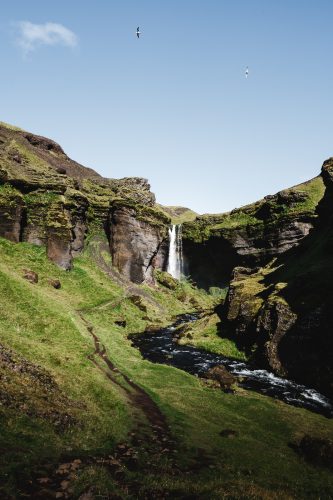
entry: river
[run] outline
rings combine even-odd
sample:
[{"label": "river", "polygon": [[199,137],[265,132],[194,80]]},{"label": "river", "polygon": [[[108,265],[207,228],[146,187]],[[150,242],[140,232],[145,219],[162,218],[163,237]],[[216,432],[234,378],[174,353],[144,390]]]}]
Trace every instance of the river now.
[{"label": "river", "polygon": [[149,332],[131,336],[132,344],[139,349],[143,357],[155,363],[167,364],[201,377],[211,368],[217,365],[224,365],[232,374],[241,377],[239,386],[249,390],[253,390],[295,406],[304,408],[321,414],[329,418],[333,418],[333,405],[331,401],[315,390],[287,379],[281,378],[266,370],[256,368],[248,363],[228,358],[224,356],[210,353],[202,349],[187,345],[180,345],[176,342],[175,333],[177,326],[192,321],[196,321],[198,317],[194,314],[185,314],[178,317],[177,321],[172,325],[153,333]]}]

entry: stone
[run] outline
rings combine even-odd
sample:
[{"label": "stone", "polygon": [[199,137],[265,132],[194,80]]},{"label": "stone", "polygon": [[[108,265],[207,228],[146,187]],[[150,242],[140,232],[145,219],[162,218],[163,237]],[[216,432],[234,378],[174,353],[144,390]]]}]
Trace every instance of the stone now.
[{"label": "stone", "polygon": [[125,328],[127,324],[126,320],[117,320],[113,323],[116,323],[114,324],[123,328]]},{"label": "stone", "polygon": [[8,185],[0,186],[0,236],[16,243],[20,241],[22,222],[24,211],[24,202],[21,193],[17,190]]},{"label": "stone", "polygon": [[24,269],[23,272],[23,277],[28,281],[35,284],[38,283],[38,274],[35,272],[31,270]]},{"label": "stone", "polygon": [[112,262],[122,274],[135,283],[139,283],[146,282],[152,284],[154,283],[154,270],[156,266],[155,259],[158,253],[164,238],[166,238],[167,226],[158,226],[151,224],[147,221],[141,220],[136,208],[125,206],[121,206],[113,208],[111,218],[111,231],[110,246],[112,257]]},{"label": "stone", "polygon": [[297,319],[297,315],[291,311],[289,305],[281,300],[276,299],[275,301],[267,303],[260,312],[257,322],[257,329],[264,338],[268,338],[264,345],[264,357],[267,361],[268,367],[281,376],[286,376],[287,372],[279,356],[279,345],[283,337],[291,328]]},{"label": "stone", "polygon": [[49,279],[48,282],[52,287],[56,289],[60,289],[61,287],[61,283],[59,279]]},{"label": "stone", "polygon": [[220,385],[221,389],[227,392],[231,391],[233,385],[237,382],[237,378],[229,372],[225,366],[221,365],[214,366],[216,367],[211,368],[205,373],[205,377],[209,379],[217,381]]},{"label": "stone", "polygon": [[224,429],[219,433],[221,437],[229,438],[230,439],[234,438],[238,436],[238,432],[232,429]]},{"label": "stone", "polygon": [[147,307],[142,297],[138,295],[131,295],[130,297],[129,295],[129,300],[139,309],[143,312],[146,313],[147,313]]},{"label": "stone", "polygon": [[60,166],[56,168],[56,171],[60,174],[65,175],[66,173],[66,168]]},{"label": "stone", "polygon": [[72,267],[72,256],[70,242],[55,234],[49,236],[47,243],[47,255],[49,258],[51,260],[61,268],[65,270],[70,270]]},{"label": "stone", "polygon": [[162,285],[171,290],[175,290],[177,289],[179,285],[179,281],[172,277],[169,273],[161,271],[162,270],[158,269],[155,272],[155,276],[157,281]]}]

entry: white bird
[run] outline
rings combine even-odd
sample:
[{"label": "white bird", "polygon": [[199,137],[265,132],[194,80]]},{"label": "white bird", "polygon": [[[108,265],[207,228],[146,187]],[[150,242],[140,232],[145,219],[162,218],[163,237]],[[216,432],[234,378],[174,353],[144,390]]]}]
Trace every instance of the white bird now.
[{"label": "white bird", "polygon": [[247,79],[249,74],[249,70],[248,65],[245,70],[245,78]]},{"label": "white bird", "polygon": [[140,38],[140,36],[142,33],[141,34],[140,30],[138,26],[136,32],[137,38]]}]

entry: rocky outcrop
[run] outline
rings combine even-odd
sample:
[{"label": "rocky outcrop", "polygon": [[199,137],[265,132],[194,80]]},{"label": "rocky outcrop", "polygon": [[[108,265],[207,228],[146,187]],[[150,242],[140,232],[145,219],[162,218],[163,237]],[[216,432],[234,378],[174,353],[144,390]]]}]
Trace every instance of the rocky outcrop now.
[{"label": "rocky outcrop", "polygon": [[20,242],[21,223],[23,212],[23,208],[24,204],[22,196],[20,192],[8,185],[0,189],[0,236],[14,242]]},{"label": "rocky outcrop", "polygon": [[155,197],[147,180],[142,178],[104,179],[94,171],[79,164],[68,158],[61,147],[52,140],[0,124],[0,235],[14,242],[22,241],[46,247],[48,257],[60,267],[67,270],[71,269],[74,257],[83,250],[87,234],[104,234],[110,242],[110,249],[115,264],[126,277],[138,283],[144,281],[153,283],[153,268],[164,268],[167,257],[166,230],[170,220],[155,204]]},{"label": "rocky outcrop", "polygon": [[225,366],[221,365],[216,366],[211,368],[205,373],[205,377],[212,380],[217,381],[223,391],[228,392],[232,391],[232,387],[237,383],[237,377],[230,373]]},{"label": "rocky outcrop", "polygon": [[333,370],[331,361],[333,357],[333,265],[331,257],[333,246],[333,219],[332,215],[333,193],[333,160],[324,163],[322,173],[326,188],[325,193],[313,215],[313,230],[296,245],[275,258],[268,264],[258,268],[235,268],[226,300],[220,312],[221,322],[221,334],[230,337],[262,366],[270,369],[282,376],[287,376],[333,397]]},{"label": "rocky outcrop", "polygon": [[325,189],[322,177],[318,177],[310,181],[294,188],[282,191],[272,196],[268,196],[256,203],[234,210],[230,213],[218,215],[206,215],[198,217],[194,222],[184,223],[183,228],[183,247],[188,273],[199,285],[205,288],[212,286],[222,286],[228,283],[232,271],[235,266],[255,267],[264,265],[273,257],[280,255],[297,246],[310,232],[314,226],[317,217],[316,208],[323,195]]},{"label": "rocky outcrop", "polygon": [[276,299],[267,303],[260,312],[257,322],[257,328],[266,340],[264,343],[264,349],[262,354],[270,369],[281,376],[287,375],[287,373],[279,356],[279,346],[281,341],[297,320],[297,315],[292,312],[288,304],[279,298],[274,298]]},{"label": "rocky outcrop", "polygon": [[120,204],[118,203],[113,206],[111,214],[111,231],[110,246],[113,264],[129,279],[135,283],[140,283],[144,281],[148,283],[154,283],[154,270],[157,266],[158,255],[162,244],[167,236],[167,231],[166,229],[168,221],[163,214],[159,214],[142,206],[136,207]]},{"label": "rocky outcrop", "polygon": [[34,284],[38,283],[38,274],[35,272],[31,270],[25,269],[23,269],[23,275],[24,279],[25,279],[31,283]]}]

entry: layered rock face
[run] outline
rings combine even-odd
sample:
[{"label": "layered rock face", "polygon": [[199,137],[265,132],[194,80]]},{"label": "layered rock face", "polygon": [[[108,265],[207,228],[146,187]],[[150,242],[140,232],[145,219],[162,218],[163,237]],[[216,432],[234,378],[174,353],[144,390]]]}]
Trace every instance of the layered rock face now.
[{"label": "layered rock face", "polygon": [[298,245],[303,238],[309,234],[317,218],[316,207],[324,192],[324,183],[320,176],[311,181],[268,197],[260,201],[225,214],[217,215],[206,215],[197,217],[195,221],[183,224],[183,249],[189,273],[199,285],[205,288],[212,286],[223,286],[229,282],[231,273],[235,266],[248,266],[253,267],[266,264],[271,258],[277,256]]},{"label": "layered rock face", "polygon": [[280,376],[287,376],[307,385],[312,386],[332,397],[333,388],[333,262],[331,257],[333,249],[333,159],[324,162],[321,175],[305,183],[226,214],[199,216],[195,221],[183,224],[183,247],[189,273],[199,285],[205,288],[230,285],[225,303],[216,310],[221,319],[221,335],[232,339],[260,366],[270,369]]},{"label": "layered rock face", "polygon": [[153,270],[157,267],[163,268],[163,262],[157,262],[158,257],[162,243],[167,239],[167,229],[168,219],[161,214],[160,219],[160,224],[151,225],[145,220],[141,220],[140,213],[137,209],[130,206],[116,204],[112,209],[111,216],[111,234],[110,245],[113,264],[132,281],[136,283],[140,283],[144,281],[150,284],[154,282]]},{"label": "layered rock face", "polygon": [[233,273],[227,297],[220,313],[222,329],[220,334],[230,337],[262,366],[270,369],[281,376],[287,376],[307,385],[315,387],[332,398],[333,394],[333,263],[331,258],[333,247],[333,159],[323,164],[322,175],[326,188],[324,195],[318,204],[312,220],[313,228],[309,235],[265,265],[257,268],[236,268]]},{"label": "layered rock face", "polygon": [[114,263],[126,277],[138,283],[145,281],[153,282],[153,270],[156,265],[163,268],[166,257],[165,250],[165,240],[170,219],[156,206],[154,196],[146,179],[138,178],[104,179],[91,169],[84,167],[68,158],[60,146],[51,140],[0,124],[0,235],[15,242],[23,241],[46,247],[48,257],[60,267],[67,270],[72,269],[73,257],[83,251],[86,235],[94,233],[103,233],[109,240]]}]

